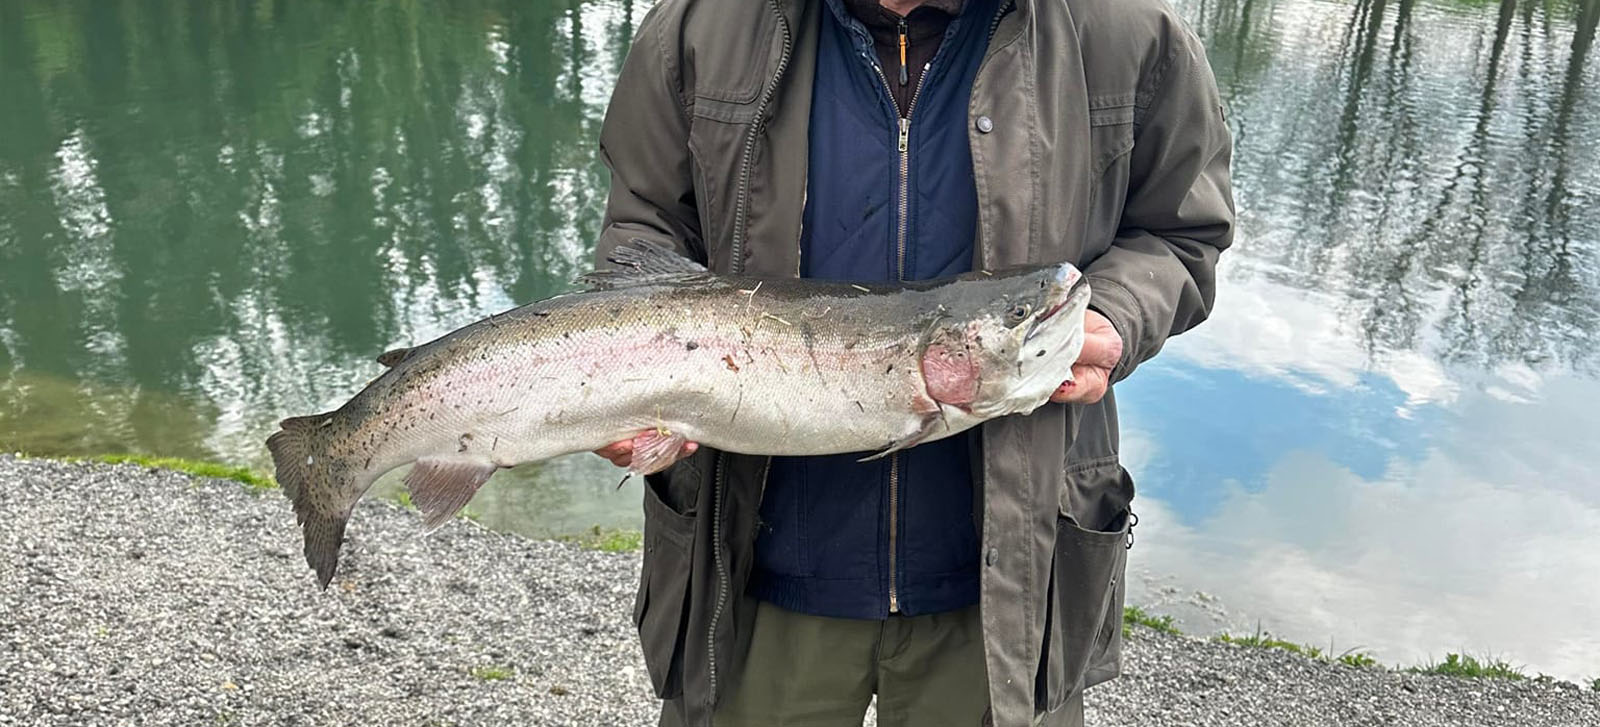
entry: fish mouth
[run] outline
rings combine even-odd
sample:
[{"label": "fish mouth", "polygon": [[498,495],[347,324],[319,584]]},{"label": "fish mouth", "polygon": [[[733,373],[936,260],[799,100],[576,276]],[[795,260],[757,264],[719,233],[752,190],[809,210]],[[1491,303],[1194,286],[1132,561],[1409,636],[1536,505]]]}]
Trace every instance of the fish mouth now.
[{"label": "fish mouth", "polygon": [[1025,343],[1036,337],[1056,314],[1070,307],[1075,308],[1080,307],[1080,303],[1085,304],[1090,292],[1089,288],[1084,277],[1076,267],[1070,264],[1062,264],[1057,270],[1052,285],[1057,302],[1050,306],[1032,322],[1024,337]]}]

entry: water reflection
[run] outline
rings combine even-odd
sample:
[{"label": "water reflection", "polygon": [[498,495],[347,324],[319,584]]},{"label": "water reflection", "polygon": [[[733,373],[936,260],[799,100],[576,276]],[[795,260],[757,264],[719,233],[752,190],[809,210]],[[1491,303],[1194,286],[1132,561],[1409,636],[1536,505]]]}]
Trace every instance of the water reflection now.
[{"label": "water reflection", "polygon": [[[1216,318],[1175,342],[1123,388],[1126,460],[1141,484],[1142,533],[1132,561],[1146,576],[1134,598],[1179,610],[1190,628],[1265,626],[1297,640],[1375,646],[1383,659],[1407,662],[1451,649],[1496,650],[1537,670],[1592,679],[1600,598],[1600,505],[1595,332],[1600,323],[1600,71],[1591,57],[1600,0],[1182,0],[1177,5],[1207,43],[1235,132],[1241,238],[1225,259]],[[378,371],[374,354],[561,289],[586,262],[607,188],[594,143],[614,76],[647,3],[611,0],[326,3],[282,0],[232,4],[18,0],[0,4],[0,443],[52,454],[133,450],[265,464],[262,442],[277,417],[336,405]],[[593,458],[578,457],[495,477],[473,506],[491,526],[541,534],[638,523],[638,498]]]},{"label": "water reflection", "polygon": [[399,342],[423,340],[493,311],[558,292],[585,263],[607,185],[593,148],[610,83],[634,31],[633,2],[314,3],[274,0],[242,4],[5,2],[0,12],[0,183],[0,444],[45,453],[140,450],[265,464],[261,441],[277,416],[335,405],[377,371],[372,356]]},{"label": "water reflection", "polygon": [[1561,677],[1593,678],[1600,607],[1600,456],[1589,443],[1600,430],[1595,337],[1600,291],[1600,123],[1594,64],[1588,61],[1599,3],[1501,3],[1482,8],[1442,2],[1245,2],[1183,6],[1210,47],[1237,135],[1242,238],[1225,263],[1217,316],[1180,340],[1124,387],[1127,460],[1143,484],[1143,537],[1133,560],[1144,576],[1133,597],[1177,612],[1192,630],[1265,628],[1335,650],[1361,646],[1390,662],[1412,663],[1454,650],[1485,652]]}]

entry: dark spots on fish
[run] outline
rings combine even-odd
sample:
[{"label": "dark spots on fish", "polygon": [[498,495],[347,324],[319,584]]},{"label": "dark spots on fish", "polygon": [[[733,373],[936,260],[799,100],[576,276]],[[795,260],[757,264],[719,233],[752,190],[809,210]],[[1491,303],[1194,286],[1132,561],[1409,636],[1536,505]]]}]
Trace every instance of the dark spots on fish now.
[{"label": "dark spots on fish", "polygon": [[458,453],[463,453],[468,452],[469,444],[473,439],[473,435],[470,433],[463,433],[458,440]]},{"label": "dark spots on fish", "polygon": [[696,342],[691,340],[686,342],[685,345],[686,350],[691,351],[696,350],[700,345]]},{"label": "dark spots on fish", "polygon": [[858,400],[854,402],[860,412],[865,413],[864,405]]},{"label": "dark spots on fish", "polygon": [[1036,353],[1036,357],[1042,357],[1046,355],[1046,350],[1040,350]]},{"label": "dark spots on fish", "polygon": [[884,373],[887,374],[892,373],[894,369],[894,365],[893,364],[889,364]]},{"label": "dark spots on fish", "polygon": [[531,315],[538,317],[548,317],[551,313],[547,311],[530,311]]},{"label": "dark spots on fish", "polygon": [[493,451],[497,448],[498,442],[498,436],[496,436],[493,441],[491,448],[491,451]]}]

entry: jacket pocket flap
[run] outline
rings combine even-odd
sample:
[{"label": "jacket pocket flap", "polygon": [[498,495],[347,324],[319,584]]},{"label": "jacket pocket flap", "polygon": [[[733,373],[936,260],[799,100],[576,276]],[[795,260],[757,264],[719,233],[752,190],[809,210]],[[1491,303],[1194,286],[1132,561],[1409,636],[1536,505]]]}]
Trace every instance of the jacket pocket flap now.
[{"label": "jacket pocket flap", "polygon": [[1122,124],[1132,124],[1134,119],[1134,108],[1132,104],[1117,106],[1112,106],[1100,108],[1090,108],[1089,113],[1091,126],[1106,126]]}]

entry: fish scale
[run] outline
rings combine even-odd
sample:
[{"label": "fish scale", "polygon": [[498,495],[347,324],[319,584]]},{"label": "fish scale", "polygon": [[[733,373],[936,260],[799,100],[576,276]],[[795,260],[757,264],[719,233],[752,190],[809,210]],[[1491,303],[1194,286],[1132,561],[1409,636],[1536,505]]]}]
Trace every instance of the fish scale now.
[{"label": "fish scale", "polygon": [[353,505],[382,473],[415,462],[405,481],[430,530],[448,521],[496,470],[633,439],[635,472],[646,474],[669,466],[685,441],[739,453],[792,456],[891,451],[959,433],[993,417],[1031,412],[1067,377],[1080,347],[1089,287],[1072,265],[1042,265],[914,283],[861,284],[716,275],[662,247],[640,242],[614,252],[615,268],[580,277],[584,290],[544,300],[475,322],[423,345],[382,354],[389,369],[334,412],[287,419],[268,441],[278,475],[304,529],[306,557],[324,587],[333,575],[343,529]]}]

